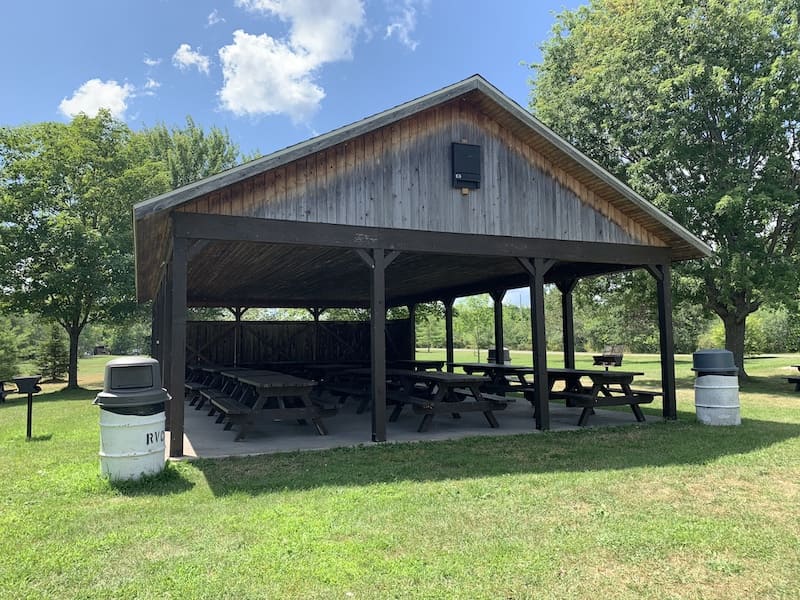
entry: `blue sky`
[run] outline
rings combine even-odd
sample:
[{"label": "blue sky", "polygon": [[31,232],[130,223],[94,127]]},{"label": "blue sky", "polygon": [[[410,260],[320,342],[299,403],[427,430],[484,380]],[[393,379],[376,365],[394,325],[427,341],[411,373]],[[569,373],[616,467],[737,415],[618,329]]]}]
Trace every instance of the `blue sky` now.
[{"label": "blue sky", "polygon": [[529,69],[519,63],[539,60],[539,44],[548,37],[556,12],[582,4],[578,0],[480,1],[428,0],[155,0],[30,0],[4,3],[0,28],[4,90],[0,97],[0,127],[57,119],[65,122],[76,112],[94,113],[103,105],[135,129],[160,123],[182,124],[188,114],[203,126],[226,127],[243,152],[259,151],[265,154],[360,119],[478,73],[523,106],[527,106]]}]

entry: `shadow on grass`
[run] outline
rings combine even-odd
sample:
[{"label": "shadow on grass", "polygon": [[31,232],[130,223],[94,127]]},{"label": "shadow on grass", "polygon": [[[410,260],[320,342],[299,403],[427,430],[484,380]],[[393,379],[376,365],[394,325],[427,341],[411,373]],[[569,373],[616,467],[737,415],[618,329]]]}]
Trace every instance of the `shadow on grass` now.
[{"label": "shadow on grass", "polygon": [[603,471],[678,465],[703,465],[725,456],[742,455],[765,449],[800,436],[800,425],[780,422],[745,419],[740,427],[708,427],[695,422],[694,413],[682,412],[678,422],[651,423],[647,425],[527,435],[470,438],[461,440],[378,445],[313,452],[298,452],[250,457],[199,460],[191,463],[202,472],[215,495],[222,496],[235,493],[255,495],[285,490],[302,490],[330,486],[359,486],[402,481],[436,481],[520,474],[538,475],[571,472]]},{"label": "shadow on grass", "polygon": [[195,483],[191,481],[173,464],[167,463],[164,470],[160,474],[146,476],[134,481],[109,481],[109,486],[124,496],[134,497],[145,496],[165,496],[187,492],[193,488]]},{"label": "shadow on grass", "polygon": [[[33,396],[33,401],[34,405],[38,403],[47,402],[76,401],[93,401],[102,388],[93,389],[85,388],[69,389],[61,388],[61,389],[35,394]],[[5,403],[0,403],[0,411],[4,407],[18,406],[27,402],[27,395],[11,394],[6,397]]]}]

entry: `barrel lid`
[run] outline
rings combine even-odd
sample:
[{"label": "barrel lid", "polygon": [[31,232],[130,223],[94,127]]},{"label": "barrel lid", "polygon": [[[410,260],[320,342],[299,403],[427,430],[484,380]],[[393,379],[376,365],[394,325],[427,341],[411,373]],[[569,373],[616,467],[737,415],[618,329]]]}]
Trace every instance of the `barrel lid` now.
[{"label": "barrel lid", "polygon": [[93,404],[100,406],[105,406],[128,407],[162,403],[172,399],[164,388],[152,388],[147,390],[118,392],[102,391],[97,394]]},{"label": "barrel lid", "polygon": [[701,373],[716,373],[729,375],[738,373],[738,369],[735,364],[732,351],[721,349],[704,349],[693,352],[693,365],[692,370]]}]

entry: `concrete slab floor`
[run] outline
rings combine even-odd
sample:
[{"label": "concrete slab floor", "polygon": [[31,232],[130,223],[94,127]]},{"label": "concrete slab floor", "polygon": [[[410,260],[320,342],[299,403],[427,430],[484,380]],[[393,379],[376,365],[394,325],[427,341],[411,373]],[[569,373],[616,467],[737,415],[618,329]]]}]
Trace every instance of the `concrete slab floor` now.
[{"label": "concrete slab floor", "polygon": [[[216,458],[265,454],[303,450],[318,450],[371,444],[371,413],[356,414],[356,402],[349,401],[340,407],[337,415],[323,419],[330,434],[319,436],[311,423],[302,425],[294,421],[260,421],[244,440],[234,441],[236,434],[234,430],[224,431],[223,424],[215,424],[215,417],[208,416],[208,409],[196,410],[193,406],[185,405],[184,458]],[[500,428],[491,429],[482,412],[463,413],[459,420],[447,415],[439,415],[434,418],[427,432],[420,433],[416,431],[422,418],[407,406],[396,423],[387,423],[388,443],[460,439],[472,436],[491,436],[542,433],[535,429],[531,406],[527,401],[519,399],[502,411],[494,412]],[[581,412],[581,408],[568,408],[561,404],[550,403],[551,431],[565,431],[578,429],[577,422]],[[588,427],[593,428],[637,424],[632,411],[598,410],[590,417]],[[169,446],[169,432],[167,432],[167,453]]]}]

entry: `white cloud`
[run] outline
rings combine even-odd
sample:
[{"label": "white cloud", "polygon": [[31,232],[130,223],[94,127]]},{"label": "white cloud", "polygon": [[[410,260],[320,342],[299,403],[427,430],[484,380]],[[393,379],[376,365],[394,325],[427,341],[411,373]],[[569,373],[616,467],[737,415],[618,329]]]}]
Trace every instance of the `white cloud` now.
[{"label": "white cloud", "polygon": [[234,33],[233,43],[219,50],[225,83],[219,93],[223,107],[239,115],[276,114],[288,114],[295,122],[306,121],[317,109],[326,92],[313,81],[317,70],[326,63],[352,58],[352,51],[356,36],[364,26],[364,0],[330,0],[326,2],[315,0],[236,0],[236,5],[250,11],[276,17],[289,24],[289,39],[279,40],[266,34],[252,35],[240,30]]},{"label": "white cloud", "polygon": [[364,6],[362,0],[330,0],[323,2],[316,0],[236,0],[236,5],[252,12],[259,12],[278,17],[291,25],[289,43],[295,51],[304,51],[322,63],[351,58],[355,35],[364,24]]},{"label": "white cloud", "polygon": [[159,58],[157,59],[153,59],[148,56],[144,56],[146,57],[143,60],[144,64],[150,67],[158,66],[162,61],[163,60]]},{"label": "white cloud", "polygon": [[134,93],[134,87],[127,83],[121,85],[112,79],[105,82],[98,79],[91,79],[82,84],[73,94],[71,98],[64,98],[59,105],[59,109],[65,116],[72,117],[82,112],[90,116],[95,116],[101,108],[106,108],[111,112],[112,116],[118,119],[124,119],[128,99]]},{"label": "white cloud", "polygon": [[405,0],[402,7],[398,7],[399,12],[395,11],[397,13],[391,23],[387,26],[384,39],[387,39],[396,36],[401,43],[413,51],[418,47],[419,42],[411,37],[417,25],[417,11],[415,0]]},{"label": "white cloud", "polygon": [[234,33],[233,44],[223,47],[219,52],[225,81],[219,95],[223,107],[238,115],[287,114],[296,122],[304,121],[314,113],[326,93],[312,81],[313,62],[306,56],[295,52],[288,46],[264,34],[256,36],[239,30]]},{"label": "white cloud", "polygon": [[147,79],[144,85],[144,90],[143,95],[148,96],[155,96],[156,94],[155,90],[161,87],[161,83],[151,78],[147,78]]},{"label": "white cloud", "polygon": [[225,19],[219,16],[219,13],[217,9],[215,9],[207,16],[207,27],[210,27],[222,22],[225,22]]},{"label": "white cloud", "polygon": [[209,74],[210,61],[209,57],[202,55],[199,51],[193,50],[189,44],[184,43],[179,46],[172,58],[172,64],[183,70],[188,68],[195,67],[200,71],[206,74]]}]

